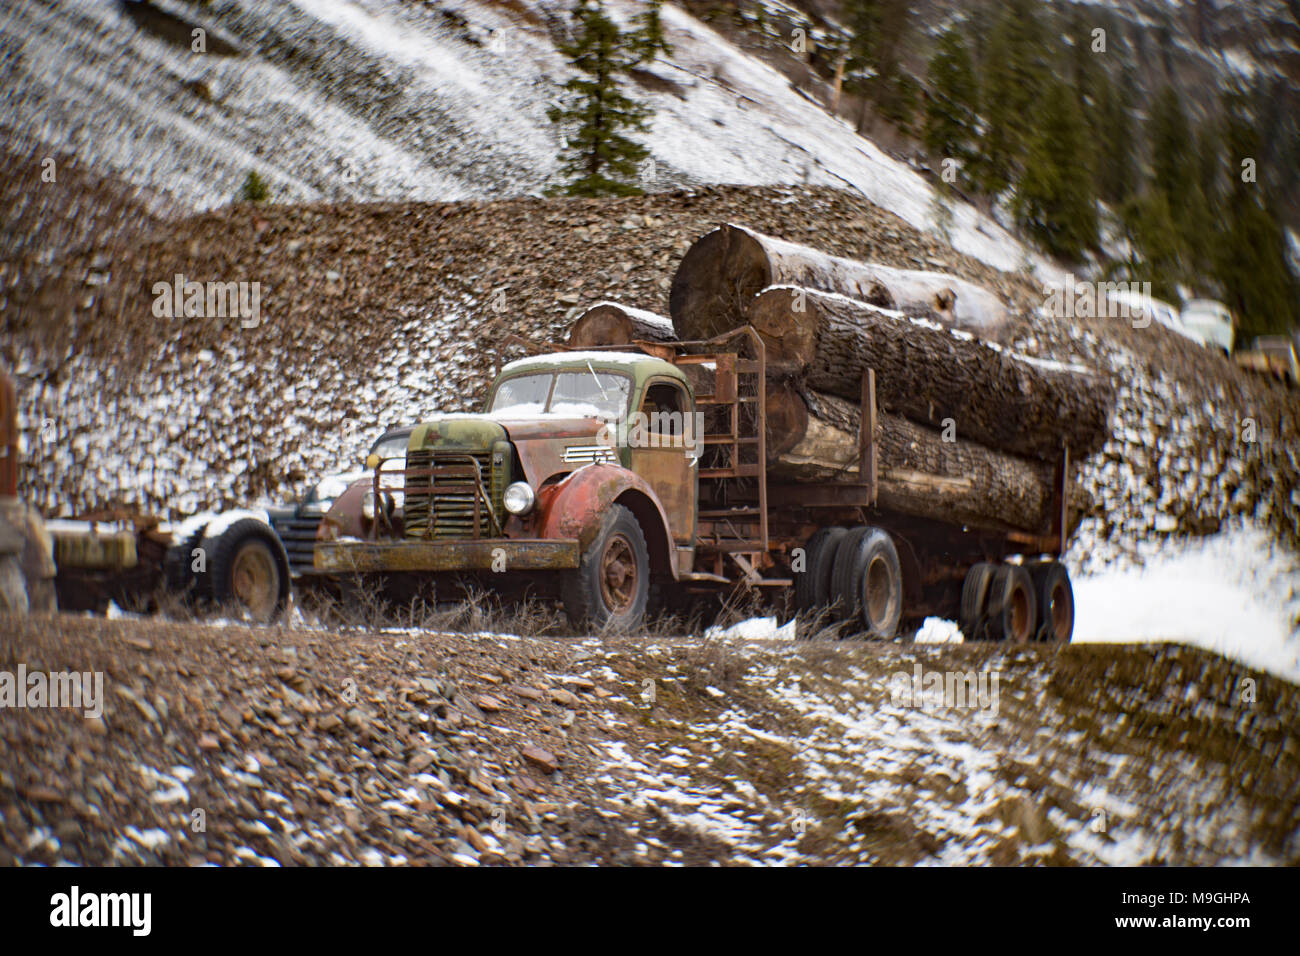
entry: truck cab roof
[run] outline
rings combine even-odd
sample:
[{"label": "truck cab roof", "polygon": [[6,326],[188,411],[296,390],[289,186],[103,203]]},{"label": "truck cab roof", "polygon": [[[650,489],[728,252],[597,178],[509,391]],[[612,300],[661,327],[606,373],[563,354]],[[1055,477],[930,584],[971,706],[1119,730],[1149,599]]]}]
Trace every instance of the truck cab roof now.
[{"label": "truck cab roof", "polygon": [[500,376],[532,372],[553,372],[559,370],[582,370],[590,366],[599,370],[627,374],[640,381],[653,375],[664,375],[686,382],[686,378],[679,368],[668,361],[641,353],[631,352],[590,350],[552,353],[524,358],[509,363],[502,368]]}]

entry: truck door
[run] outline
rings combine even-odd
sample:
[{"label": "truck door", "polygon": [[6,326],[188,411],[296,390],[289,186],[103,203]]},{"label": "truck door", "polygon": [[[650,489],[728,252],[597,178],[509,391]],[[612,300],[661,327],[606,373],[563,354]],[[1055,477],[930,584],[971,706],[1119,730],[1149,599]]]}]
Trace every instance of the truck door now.
[{"label": "truck door", "polygon": [[696,466],[702,435],[695,434],[692,402],[682,384],[670,379],[652,379],[646,387],[639,415],[634,418],[628,436],[630,467],[650,484],[658,496],[669,519],[675,546],[679,549],[694,547],[696,516]]}]

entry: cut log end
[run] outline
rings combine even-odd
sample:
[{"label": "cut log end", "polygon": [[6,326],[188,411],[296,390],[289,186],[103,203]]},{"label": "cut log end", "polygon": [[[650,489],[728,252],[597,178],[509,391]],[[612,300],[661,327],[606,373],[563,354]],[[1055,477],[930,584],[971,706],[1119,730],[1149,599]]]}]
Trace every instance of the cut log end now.
[{"label": "cut log end", "polygon": [[570,332],[567,344],[571,347],[582,348],[630,344],[637,341],[662,342],[674,341],[675,335],[671,322],[666,318],[641,310],[623,306],[617,303],[605,302],[591,307],[576,320]]},{"label": "cut log end", "polygon": [[679,336],[686,341],[708,339],[732,330],[739,324],[748,300],[771,283],[772,272],[763,246],[748,231],[724,224],[697,240],[688,250],[676,271],[670,290],[670,311]]}]

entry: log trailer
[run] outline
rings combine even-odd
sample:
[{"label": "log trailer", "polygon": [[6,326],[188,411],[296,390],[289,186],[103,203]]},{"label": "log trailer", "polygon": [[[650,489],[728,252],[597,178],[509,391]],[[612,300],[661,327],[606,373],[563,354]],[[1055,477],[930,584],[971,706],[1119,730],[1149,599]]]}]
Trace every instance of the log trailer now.
[{"label": "log trailer", "polygon": [[[1058,560],[1069,536],[1067,448],[1058,463],[1050,525],[1031,533],[991,520],[976,527],[880,507],[874,371],[864,371],[855,467],[824,480],[785,480],[769,465],[768,374],[764,341],[749,325],[703,341],[648,341],[576,350],[550,345],[499,369],[482,414],[437,415],[413,429],[404,455],[372,461],[372,472],[339,497],[321,522],[314,552],[314,575],[344,587],[374,587],[395,600],[474,576],[499,590],[527,589],[560,597],[574,625],[632,629],[682,591],[746,588],[810,616],[838,623],[842,632],[887,638],[930,615],[958,620],[967,638],[1068,642],[1073,628],[1073,597],[1067,572]],[[950,478],[911,473],[911,501],[943,493]]]}]

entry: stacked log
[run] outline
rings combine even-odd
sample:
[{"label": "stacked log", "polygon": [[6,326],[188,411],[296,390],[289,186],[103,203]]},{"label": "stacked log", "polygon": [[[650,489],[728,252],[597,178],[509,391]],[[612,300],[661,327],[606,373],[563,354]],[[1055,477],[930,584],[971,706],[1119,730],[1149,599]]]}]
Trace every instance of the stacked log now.
[{"label": "stacked log", "polygon": [[671,320],[655,313],[614,302],[604,301],[591,306],[576,320],[566,344],[576,348],[631,344],[638,341],[660,343],[673,341],[676,337]]},{"label": "stacked log", "polygon": [[1113,391],[1107,381],[1084,370],[1035,360],[977,340],[971,336],[841,296],[788,287],[767,288],[748,303],[745,317],[765,341],[769,372],[793,377],[811,390],[854,400],[860,395],[862,374],[868,368],[876,370],[877,400],[883,409],[937,428],[954,429],[957,437],[1012,454],[1055,461],[1067,444],[1074,455],[1088,454],[1105,442]]},{"label": "stacked log", "polygon": [[727,224],[693,243],[676,273],[670,292],[671,320],[607,302],[589,309],[574,327],[568,344],[579,347],[635,343],[702,342],[749,323],[764,340],[768,376],[765,405],[767,464],[773,482],[859,482],[862,381],[865,371],[874,370],[876,386],[876,501],[885,509],[956,524],[1047,533],[1053,525],[1056,475],[1065,447],[1078,459],[1104,444],[1114,393],[1108,381],[1088,371],[1022,356],[959,327],[998,330],[1008,315],[994,294],[951,276],[914,272],[829,256],[815,250]]},{"label": "stacked log", "polygon": [[933,318],[945,325],[975,331],[985,338],[994,337],[1009,318],[1006,308],[996,295],[973,283],[946,274],[896,268],[827,255],[815,249],[756,233],[736,225],[725,225],[701,237],[686,252],[672,282],[669,303],[673,323],[681,340],[704,340],[734,329],[751,299],[766,287],[785,284],[840,294],[878,306]]},{"label": "stacked log", "polygon": [[[986,526],[993,524],[1042,533],[1051,526],[1055,467],[1049,463],[1016,457],[966,440],[945,441],[942,433],[896,414],[879,413],[875,437],[877,456],[877,499],[879,506],[904,513],[966,525]],[[858,482],[861,412],[857,405],[838,397],[801,390],[789,384],[770,382],[766,393],[768,470],[773,479],[797,482]]]}]

